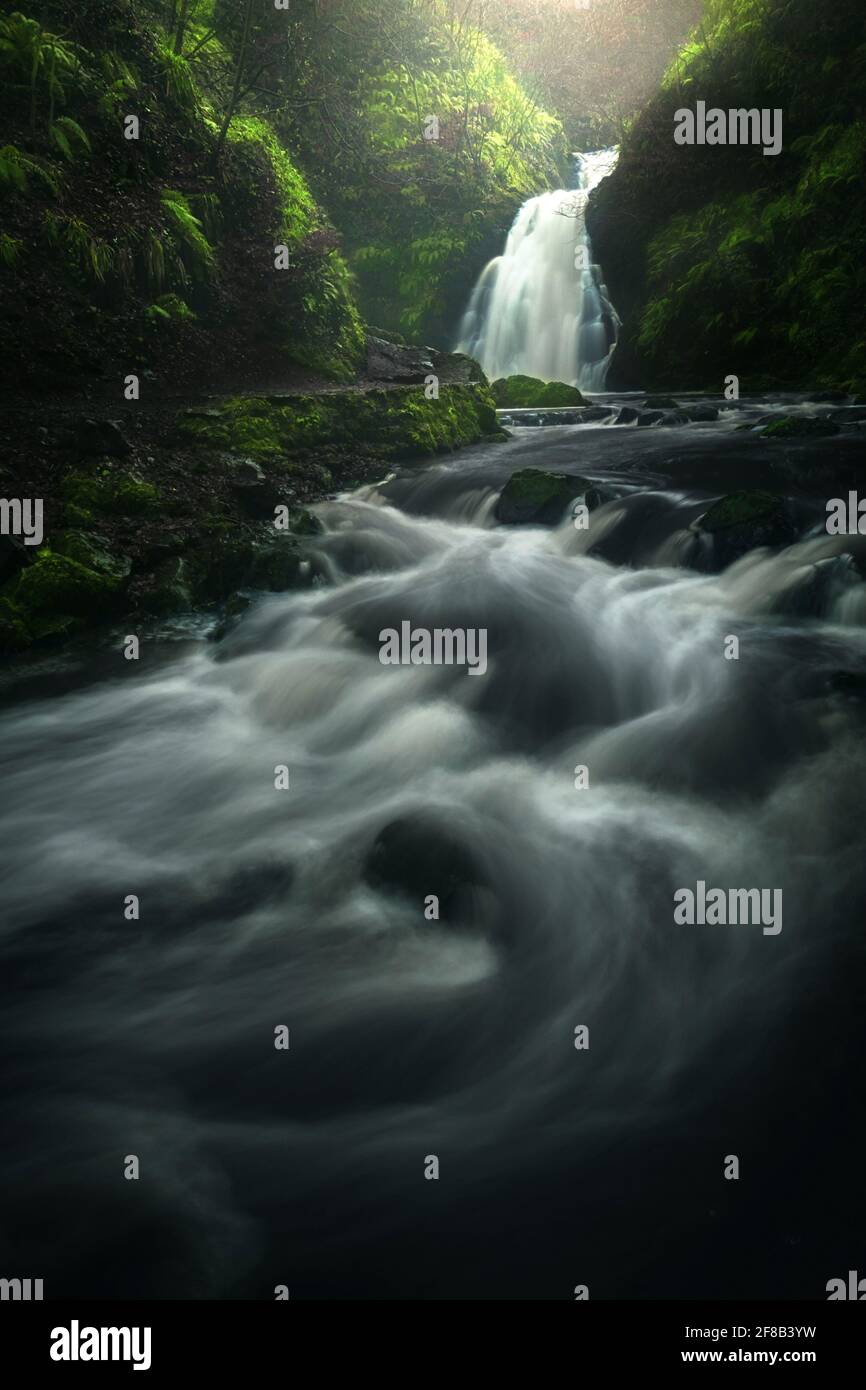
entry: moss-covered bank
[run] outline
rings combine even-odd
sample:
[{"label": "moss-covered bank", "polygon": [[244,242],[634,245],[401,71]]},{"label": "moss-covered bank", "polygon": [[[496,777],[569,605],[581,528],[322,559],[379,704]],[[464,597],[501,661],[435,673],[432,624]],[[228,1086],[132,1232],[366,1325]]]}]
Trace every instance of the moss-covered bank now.
[{"label": "moss-covered bank", "polygon": [[332,391],[315,395],[236,397],[216,407],[186,410],[177,422],[181,437],[201,445],[247,455],[259,461],[290,459],[297,450],[308,450],[324,443],[343,447],[361,443],[380,452],[383,459],[409,458],[456,449],[489,438],[505,437],[497,424],[494,401],[487,384],[441,385],[439,398],[429,399],[423,387],[402,387],[362,391]]},{"label": "moss-covered bank", "polygon": [[[587,220],[613,299],[624,321],[609,380],[611,387],[654,386],[721,390],[728,374],[739,376],[742,391],[821,384],[862,390],[866,375],[866,114],[862,103],[866,73],[866,13],[861,0],[819,5],[812,0],[708,0],[705,22],[671,67],[660,92],[641,114],[623,142],[619,166],[592,197]],[[710,108],[783,111],[783,148],[777,156],[764,156],[761,146],[678,146],[674,140],[674,113],[701,100]]]}]

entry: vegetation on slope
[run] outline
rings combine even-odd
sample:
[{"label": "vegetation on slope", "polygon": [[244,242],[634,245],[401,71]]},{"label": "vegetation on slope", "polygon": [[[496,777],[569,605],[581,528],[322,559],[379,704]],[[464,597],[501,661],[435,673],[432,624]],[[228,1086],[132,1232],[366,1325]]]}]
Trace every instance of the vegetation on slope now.
[{"label": "vegetation on slope", "polygon": [[[743,389],[816,384],[861,388],[866,378],[866,337],[862,318],[866,293],[866,112],[862,103],[866,65],[866,15],[859,0],[818,7],[809,0],[708,0],[705,21],[672,65],[659,92],[625,137],[619,169],[597,191],[590,210],[590,226],[612,295],[625,321],[613,368],[613,383],[720,388],[726,374],[739,375]],[[702,100],[710,107],[782,109],[785,143],[779,156],[764,156],[759,146],[682,147],[673,143],[674,112]]]},{"label": "vegetation on slope", "polygon": [[[210,2],[180,6],[167,0],[82,0],[74,8],[52,0],[26,0],[23,10],[0,17],[3,143],[0,149],[0,192],[5,230],[0,245],[0,344],[6,368],[27,384],[59,388],[87,378],[114,377],[161,364],[174,377],[186,362],[201,365],[230,351],[233,362],[261,360],[271,372],[290,360],[337,379],[353,377],[362,358],[363,335],[349,274],[333,229],[312,197],[303,175],[266,120],[232,105],[226,89],[234,66],[214,29]],[[275,246],[287,246],[287,269],[276,269]],[[170,22],[178,12],[186,16],[182,32]]]}]

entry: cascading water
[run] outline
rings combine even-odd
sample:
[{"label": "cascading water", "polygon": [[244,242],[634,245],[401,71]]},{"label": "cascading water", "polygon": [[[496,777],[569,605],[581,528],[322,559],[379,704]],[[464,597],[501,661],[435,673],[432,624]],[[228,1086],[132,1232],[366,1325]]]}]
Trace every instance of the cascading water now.
[{"label": "cascading water", "polygon": [[618,151],[609,149],[576,155],[576,188],[549,192],[529,200],[519,209],[502,254],[487,264],[476,285],[460,327],[457,348],[478,360],[491,380],[517,374],[569,383],[590,391],[602,391],[619,326],[598,266],[593,264],[591,246],[584,221],[589,194],[614,167]]}]

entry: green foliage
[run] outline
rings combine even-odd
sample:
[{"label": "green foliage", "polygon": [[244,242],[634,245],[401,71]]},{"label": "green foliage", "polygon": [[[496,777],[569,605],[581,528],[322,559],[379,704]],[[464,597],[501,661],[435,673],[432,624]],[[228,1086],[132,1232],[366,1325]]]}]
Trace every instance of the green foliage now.
[{"label": "green foliage", "polygon": [[60,252],[65,263],[70,270],[80,273],[86,280],[99,283],[104,282],[114,263],[114,254],[110,245],[91,231],[82,219],[61,213],[45,212],[43,219],[44,230],[49,245]]},{"label": "green foliage", "polygon": [[25,193],[30,190],[30,179],[35,179],[41,184],[42,188],[53,196],[57,196],[59,192],[59,183],[52,171],[36,158],[25,154],[15,146],[7,145],[0,148],[0,193],[11,192]]},{"label": "green foliage", "polygon": [[258,156],[260,165],[269,170],[275,183],[278,196],[280,220],[274,231],[288,245],[296,244],[318,224],[316,205],[306,181],[275,134],[273,127],[260,117],[246,115],[234,117],[228,129],[228,141],[239,148],[250,147]]},{"label": "green foliage", "polygon": [[200,103],[199,92],[190,63],[182,54],[177,54],[167,42],[160,40],[157,44],[157,53],[163,76],[165,96],[186,113],[192,114],[198,111]]},{"label": "green foliage", "polygon": [[[593,239],[614,297],[627,316],[620,349],[632,353],[635,373],[646,384],[706,385],[733,371],[757,384],[857,383],[866,370],[860,307],[866,296],[866,124],[862,112],[863,58],[866,54],[866,13],[856,0],[844,0],[819,10],[808,0],[708,0],[704,22],[670,69],[660,95],[646,108],[623,144],[619,169],[595,196],[601,230]],[[758,147],[683,150],[671,140],[674,110],[699,98],[723,107],[782,109],[785,142],[780,156],[767,159]],[[645,248],[645,275],[639,274]]]},{"label": "green foliage", "polygon": [[48,129],[50,142],[54,145],[64,158],[71,162],[75,162],[78,153],[82,151],[89,154],[91,150],[91,146],[89,138],[81,126],[75,120],[68,116],[59,116],[50,124]]},{"label": "green foliage", "polygon": [[215,268],[215,254],[203,231],[201,221],[194,214],[186,197],[178,191],[167,189],[161,195],[162,207],[168,216],[180,245],[184,261],[194,278],[206,279]]},{"label": "green foliage", "polygon": [[7,268],[14,268],[19,261],[24,245],[22,240],[4,232],[0,232],[0,264]]},{"label": "green foliage", "polygon": [[148,306],[145,312],[147,318],[157,323],[164,322],[195,321],[197,316],[179,295],[172,293],[163,294],[155,303]]}]

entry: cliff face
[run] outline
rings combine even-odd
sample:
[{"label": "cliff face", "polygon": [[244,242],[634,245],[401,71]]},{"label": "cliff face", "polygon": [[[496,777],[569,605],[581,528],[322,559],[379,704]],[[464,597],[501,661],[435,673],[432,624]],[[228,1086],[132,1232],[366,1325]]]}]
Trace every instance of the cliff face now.
[{"label": "cliff face", "polygon": [[[705,21],[671,67],[658,94],[641,113],[623,143],[620,165],[591,199],[588,226],[623,326],[609,385],[720,389],[726,375],[738,375],[743,390],[810,384],[862,388],[866,378],[866,335],[862,326],[866,292],[866,111],[866,13],[860,0],[816,7],[811,0],[710,0]],[[783,141],[778,155],[764,154],[762,145],[682,145],[675,143],[675,113],[701,101],[709,108],[782,111]]]}]

